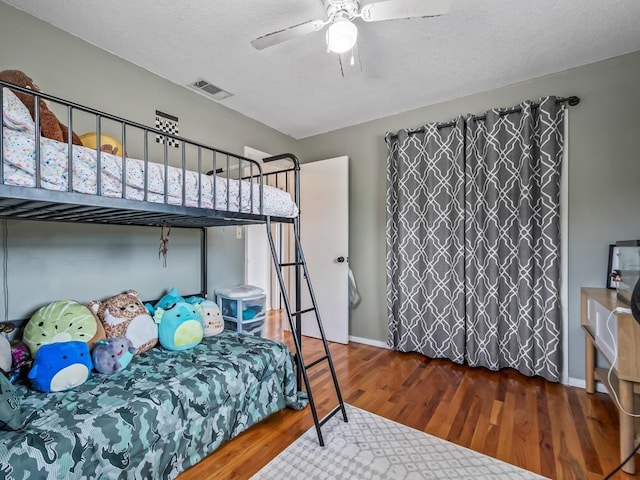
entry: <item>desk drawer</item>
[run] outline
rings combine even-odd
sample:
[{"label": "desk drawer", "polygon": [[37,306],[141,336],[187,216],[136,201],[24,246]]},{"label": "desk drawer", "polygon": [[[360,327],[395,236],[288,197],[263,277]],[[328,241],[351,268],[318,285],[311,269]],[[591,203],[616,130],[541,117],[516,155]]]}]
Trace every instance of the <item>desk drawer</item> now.
[{"label": "desk drawer", "polygon": [[617,316],[606,307],[592,298],[587,298],[587,323],[594,335],[596,345],[601,351],[609,363],[616,362],[615,342],[617,342],[618,321]]}]

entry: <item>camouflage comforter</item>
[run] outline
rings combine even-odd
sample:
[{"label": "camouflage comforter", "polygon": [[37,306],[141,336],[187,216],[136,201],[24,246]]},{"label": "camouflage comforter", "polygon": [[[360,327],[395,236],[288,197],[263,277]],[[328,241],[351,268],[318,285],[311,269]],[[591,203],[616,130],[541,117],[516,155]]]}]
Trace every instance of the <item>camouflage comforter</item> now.
[{"label": "camouflage comforter", "polygon": [[204,339],[203,343],[188,351],[174,352],[157,348],[136,357],[126,369],[111,376],[95,375],[85,384],[68,392],[44,394],[19,386],[23,414],[28,418],[22,431],[0,431],[0,478],[15,479],[129,478],[144,479],[175,478],[179,473],[202,459],[223,443],[273,413],[286,407],[301,409],[307,403],[297,391],[291,355],[286,345],[248,335],[226,332],[219,336]]}]

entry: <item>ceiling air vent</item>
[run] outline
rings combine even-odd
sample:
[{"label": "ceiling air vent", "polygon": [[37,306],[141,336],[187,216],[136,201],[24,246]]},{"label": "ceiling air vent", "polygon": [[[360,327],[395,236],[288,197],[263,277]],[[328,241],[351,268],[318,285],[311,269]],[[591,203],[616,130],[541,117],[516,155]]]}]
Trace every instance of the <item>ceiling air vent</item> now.
[{"label": "ceiling air vent", "polygon": [[212,84],[205,80],[198,80],[191,84],[189,86],[197,91],[206,95],[216,100],[222,100],[229,97],[234,95]]}]

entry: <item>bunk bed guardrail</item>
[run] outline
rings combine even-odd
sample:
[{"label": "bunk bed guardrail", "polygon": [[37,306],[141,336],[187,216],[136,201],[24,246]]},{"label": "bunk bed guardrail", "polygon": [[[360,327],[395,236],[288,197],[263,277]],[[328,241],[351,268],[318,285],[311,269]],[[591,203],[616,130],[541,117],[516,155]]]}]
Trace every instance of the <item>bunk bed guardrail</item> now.
[{"label": "bunk bed guardrail", "polygon": [[[260,223],[269,215],[276,221],[292,223],[299,204],[299,165],[294,155],[280,155],[266,159],[265,163],[283,159],[291,160],[293,167],[264,174],[262,165],[257,161],[223,150],[38,91],[0,81],[0,101],[5,104],[5,88],[34,97],[33,125],[40,125],[41,100],[66,110],[67,138],[64,144],[43,137],[38,127],[31,136],[34,147],[33,181],[29,186],[10,184],[6,181],[7,159],[5,153],[5,126],[0,137],[0,180],[0,217],[7,217],[40,220],[147,225],[169,224],[184,227],[201,227],[222,225]],[[73,144],[73,130],[81,114],[84,126],[94,118],[96,139],[102,139],[102,134],[118,129],[122,147],[117,157],[101,150],[101,141],[96,141],[95,156],[95,187],[90,195],[78,192],[79,180],[74,172],[78,155],[86,148]],[[293,189],[294,210],[285,214],[271,213],[265,207],[266,177],[294,171]],[[66,149],[66,179],[58,179],[65,184],[50,188],[51,179],[43,178],[44,159],[42,149],[49,149],[53,141],[57,150]],[[110,185],[110,191],[105,191],[105,176],[115,159],[119,162],[120,175],[119,186]],[[142,136],[141,161],[129,155],[128,148],[131,144],[132,131]],[[161,163],[152,154],[151,135],[164,137]],[[150,170],[159,168],[163,184],[155,192],[151,191]],[[179,145],[179,158],[170,155],[168,138]],[[135,169],[143,172],[138,180],[141,185],[132,186],[129,178]],[[196,192],[191,192],[189,197],[188,178],[195,184]],[[205,193],[210,194],[212,205],[204,205]],[[175,177],[182,185],[170,185],[170,179]],[[211,192],[202,192],[208,187],[207,178],[211,179]],[[171,197],[171,190],[177,190],[178,194]]]}]

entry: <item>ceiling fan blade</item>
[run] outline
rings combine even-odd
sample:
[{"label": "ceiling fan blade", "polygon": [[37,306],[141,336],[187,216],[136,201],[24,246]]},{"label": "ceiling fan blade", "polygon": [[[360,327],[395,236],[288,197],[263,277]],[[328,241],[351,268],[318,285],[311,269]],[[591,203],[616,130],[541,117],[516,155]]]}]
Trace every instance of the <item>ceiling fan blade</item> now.
[{"label": "ceiling fan blade", "polygon": [[314,20],[265,35],[251,41],[252,46],[258,50],[261,50],[273,46],[289,40],[298,37],[321,30],[325,26],[325,22],[321,20]]},{"label": "ceiling fan blade", "polygon": [[384,0],[365,5],[362,7],[360,15],[363,20],[367,22],[371,22],[406,18],[439,16],[447,13],[451,7],[452,0]]},{"label": "ceiling fan blade", "polygon": [[338,54],[339,63],[342,76],[346,78],[354,75],[360,73],[362,69],[357,43],[356,43],[351,51],[346,52]]}]

